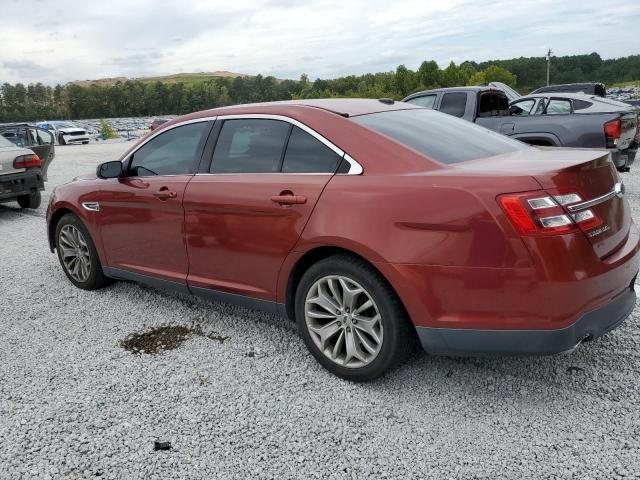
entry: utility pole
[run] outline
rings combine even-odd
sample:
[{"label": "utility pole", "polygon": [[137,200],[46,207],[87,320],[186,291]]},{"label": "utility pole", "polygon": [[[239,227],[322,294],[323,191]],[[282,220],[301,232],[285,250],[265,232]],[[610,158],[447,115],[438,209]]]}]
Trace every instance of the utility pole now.
[{"label": "utility pole", "polygon": [[547,86],[549,86],[550,82],[550,61],[552,53],[552,51],[549,47],[546,58],[547,63],[546,82]]}]

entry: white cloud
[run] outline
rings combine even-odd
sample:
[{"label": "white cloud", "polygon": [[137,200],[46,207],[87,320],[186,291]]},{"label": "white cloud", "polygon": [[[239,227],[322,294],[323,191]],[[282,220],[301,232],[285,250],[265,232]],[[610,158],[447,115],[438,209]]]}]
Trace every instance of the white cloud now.
[{"label": "white cloud", "polygon": [[612,12],[603,11],[600,0],[561,2],[546,0],[532,2],[451,0],[446,2],[429,0],[320,0],[313,2],[290,0],[236,0],[232,1],[158,0],[87,2],[56,0],[55,10],[36,0],[1,0],[3,13],[0,22],[0,80],[14,82],[58,82],[79,79],[124,76],[134,77],[196,71],[228,70],[251,74],[260,73],[291,78],[307,73],[314,78],[394,69],[400,62],[415,69],[423,59],[435,59],[442,67],[450,61],[477,60],[543,55],[548,45],[559,55],[597,52],[608,58],[639,53],[636,29],[640,16],[638,0],[620,0]]}]

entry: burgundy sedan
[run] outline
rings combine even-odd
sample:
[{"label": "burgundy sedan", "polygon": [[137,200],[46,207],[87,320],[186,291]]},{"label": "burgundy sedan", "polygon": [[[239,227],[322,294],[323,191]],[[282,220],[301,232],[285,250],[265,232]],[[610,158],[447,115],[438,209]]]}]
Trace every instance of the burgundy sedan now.
[{"label": "burgundy sedan", "polygon": [[451,355],[550,354],[570,350],[613,329],[631,313],[635,304],[634,282],[639,266],[639,239],[621,181],[606,151],[532,147],[454,117],[405,103],[384,100],[332,99],[235,106],[200,112],[172,120],[148,135],[119,159],[101,164],[96,172],[58,188],[51,197],[47,215],[49,241],[70,281],[81,289],[97,289],[116,279],[126,279],[286,315],[294,321],[312,354],[327,369],[346,379],[367,380],[382,374],[400,362],[417,339],[428,353]]}]

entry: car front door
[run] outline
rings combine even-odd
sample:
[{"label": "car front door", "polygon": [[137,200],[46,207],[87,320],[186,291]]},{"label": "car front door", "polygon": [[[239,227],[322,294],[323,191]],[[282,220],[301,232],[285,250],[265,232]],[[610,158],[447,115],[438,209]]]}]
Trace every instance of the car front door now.
[{"label": "car front door", "polygon": [[276,300],[276,284],[281,265],[298,240],[323,189],[342,161],[342,153],[319,135],[303,126],[279,119],[257,118],[236,118],[222,120],[215,130],[219,131],[211,160],[204,173],[195,175],[186,190],[184,200],[187,249],[190,264],[188,283],[194,293],[215,295],[215,291],[246,296],[269,301]]},{"label": "car front door", "polygon": [[123,162],[125,172],[122,178],[105,180],[100,190],[98,219],[108,267],[113,275],[126,277],[122,272],[155,277],[174,282],[184,284],[188,267],[183,231],[184,213],[182,202],[185,189],[197,166],[212,124],[208,120],[173,127],[153,137],[136,150]]}]

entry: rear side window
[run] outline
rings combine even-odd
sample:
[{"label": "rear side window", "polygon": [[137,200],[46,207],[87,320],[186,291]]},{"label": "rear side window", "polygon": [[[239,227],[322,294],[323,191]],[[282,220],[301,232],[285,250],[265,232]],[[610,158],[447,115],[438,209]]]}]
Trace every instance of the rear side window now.
[{"label": "rear side window", "polygon": [[432,95],[427,95],[414,98],[406,101],[409,103],[423,107],[433,109],[436,98],[436,94],[430,94]]},{"label": "rear side window", "polygon": [[475,124],[430,110],[423,109],[389,111],[353,117],[353,121],[372,130],[385,135],[398,142],[417,151],[429,158],[444,164],[451,164],[532,148],[525,144],[479,126]]},{"label": "rear side window", "polygon": [[573,107],[574,111],[579,110],[587,109],[593,105],[591,102],[577,99],[573,99]]},{"label": "rear side window", "polygon": [[333,173],[335,172],[341,157],[331,149],[315,138],[301,129],[294,126],[289,139],[287,146],[282,169],[283,173]]},{"label": "rear side window", "polygon": [[507,96],[505,94],[496,92],[484,92],[479,96],[478,117],[504,116],[509,115],[509,104]]},{"label": "rear side window", "polygon": [[136,151],[132,156],[129,168],[129,175],[136,176],[177,175],[187,174],[191,172],[209,126],[208,122],[199,122],[173,128],[153,138]]},{"label": "rear side window", "polygon": [[291,124],[279,120],[261,119],[238,119],[224,121],[215,147],[211,169],[211,173],[269,173],[278,172],[280,168],[280,163]]},{"label": "rear side window", "polygon": [[440,105],[440,111],[456,117],[462,117],[465,112],[466,103],[467,99],[467,94],[464,92],[445,93]]},{"label": "rear side window", "polygon": [[551,115],[570,114],[571,112],[571,104],[569,100],[561,99],[551,99],[548,103],[545,114]]}]

